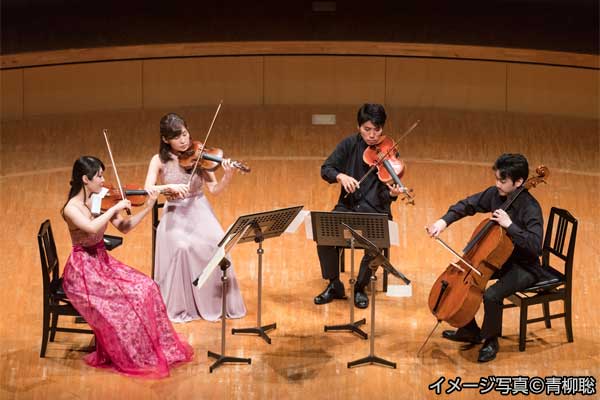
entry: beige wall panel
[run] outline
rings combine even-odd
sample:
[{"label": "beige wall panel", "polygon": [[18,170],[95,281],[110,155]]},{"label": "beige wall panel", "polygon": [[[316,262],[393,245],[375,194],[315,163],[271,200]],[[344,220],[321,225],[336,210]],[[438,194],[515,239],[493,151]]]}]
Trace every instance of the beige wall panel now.
[{"label": "beige wall panel", "polygon": [[0,71],[0,84],[1,90],[0,105],[0,118],[3,120],[8,120],[21,119],[23,115],[23,69],[18,69],[16,70],[4,70]]},{"label": "beige wall panel", "polygon": [[355,105],[367,102],[384,102],[385,84],[385,59],[381,57],[346,57],[324,56],[274,56],[265,58],[265,104],[320,104]]},{"label": "beige wall panel", "polygon": [[497,62],[428,59],[388,58],[386,72],[386,105],[428,107],[475,110],[505,110],[505,64]]},{"label": "beige wall panel", "polygon": [[143,75],[144,89],[144,107],[148,108],[209,105],[217,104],[222,98],[225,104],[250,105],[257,105],[262,104],[263,92],[263,57],[211,57],[204,58],[150,60],[144,61],[144,71]]},{"label": "beige wall panel", "polygon": [[596,118],[600,117],[598,92],[599,88],[599,71],[573,68],[518,64],[509,64],[508,69],[507,100],[508,106],[508,111],[538,113]]},{"label": "beige wall panel", "polygon": [[25,99],[24,113],[28,116],[33,115],[67,113],[107,110],[132,109],[141,107],[141,61],[128,61],[126,62],[114,62],[34,68],[25,70],[24,81],[24,93]]}]

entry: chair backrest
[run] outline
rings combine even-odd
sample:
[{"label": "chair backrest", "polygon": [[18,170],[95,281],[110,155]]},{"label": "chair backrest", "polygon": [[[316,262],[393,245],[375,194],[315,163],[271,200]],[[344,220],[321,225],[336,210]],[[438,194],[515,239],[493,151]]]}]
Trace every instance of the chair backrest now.
[{"label": "chair backrest", "polygon": [[[551,256],[555,256],[564,261],[564,274],[566,279],[566,283],[565,287],[568,293],[571,289],[572,272],[578,221],[568,210],[552,207],[547,225],[542,254],[542,265],[546,266],[552,265]],[[568,243],[565,242],[568,237]]]},{"label": "chair backrest", "polygon": [[164,203],[160,203],[156,201],[153,207],[152,214],[152,267],[151,276],[154,280],[155,262],[155,254],[156,236],[156,232],[160,221],[159,214],[159,209],[164,207]]},{"label": "chair backrest", "polygon": [[50,220],[45,220],[40,226],[37,237],[41,263],[44,293],[46,299],[50,289],[50,283],[58,281],[59,275],[59,262],[52,230]]}]

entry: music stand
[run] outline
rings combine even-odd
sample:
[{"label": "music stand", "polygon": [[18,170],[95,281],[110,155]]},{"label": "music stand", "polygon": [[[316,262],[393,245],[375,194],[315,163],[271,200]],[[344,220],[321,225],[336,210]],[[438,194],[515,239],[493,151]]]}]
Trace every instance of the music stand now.
[{"label": "music stand", "polygon": [[239,243],[254,241],[258,244],[257,254],[258,256],[258,286],[257,323],[256,327],[235,329],[232,329],[232,334],[241,333],[245,333],[256,334],[264,339],[269,344],[271,344],[271,338],[265,332],[276,328],[276,323],[263,326],[261,324],[262,281],[262,257],[264,253],[262,242],[266,239],[280,236],[286,229],[304,206],[295,206],[287,208],[241,216],[238,219],[228,231],[235,233],[249,226],[249,229],[239,238]]},{"label": "music stand", "polygon": [[374,244],[346,224],[342,223],[350,232],[356,241],[365,248],[365,251],[374,258],[369,265],[371,272],[371,328],[370,351],[368,356],[354,361],[348,362],[347,367],[350,368],[358,365],[367,364],[372,364],[376,363],[396,369],[396,363],[384,359],[374,355],[375,319],[375,292],[376,272],[379,265],[388,272],[404,281],[407,285],[411,283],[403,274],[396,270],[388,260]]},{"label": "music stand", "polygon": [[226,337],[225,333],[226,329],[226,322],[227,308],[226,304],[228,280],[229,279],[226,274],[226,270],[230,267],[231,263],[226,256],[250,227],[246,226],[243,230],[235,233],[227,232],[223,239],[219,245],[217,250],[205,268],[200,276],[193,281],[193,285],[200,287],[204,284],[217,266],[220,266],[222,273],[221,279],[222,283],[222,287],[221,342],[221,354],[208,351],[208,356],[217,359],[209,368],[210,373],[222,364],[229,362],[238,362],[251,364],[251,359],[228,356],[225,355],[225,351]]},{"label": "music stand", "polygon": [[354,322],[354,286],[356,281],[354,277],[354,248],[364,248],[345,227],[350,225],[366,234],[370,238],[382,247],[389,248],[390,244],[388,225],[388,214],[343,212],[311,212],[311,219],[314,239],[318,245],[342,247],[351,249],[351,265],[349,282],[351,290],[351,295],[349,300],[350,320],[348,324],[334,325],[324,325],[324,331],[349,331],[357,334],[367,340],[369,335],[358,327],[366,323],[366,318]]}]

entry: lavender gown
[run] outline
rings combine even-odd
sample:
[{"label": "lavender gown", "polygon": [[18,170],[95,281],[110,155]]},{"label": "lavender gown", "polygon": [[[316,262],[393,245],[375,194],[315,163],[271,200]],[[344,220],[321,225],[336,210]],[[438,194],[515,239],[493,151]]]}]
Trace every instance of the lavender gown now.
[{"label": "lavender gown", "polygon": [[[166,305],[169,317],[174,322],[185,322],[200,318],[211,321],[220,320],[222,296],[221,270],[216,268],[202,288],[196,288],[191,282],[200,275],[215,252],[224,232],[202,190],[204,182],[202,176],[198,175],[192,179],[190,193],[187,198],[167,201],[164,206],[156,237],[155,268],[155,279],[159,286]],[[227,318],[240,318],[246,315],[246,309],[232,265],[228,270]],[[163,184],[178,183],[188,183],[189,175],[178,165],[178,161],[174,158],[163,164],[160,175]]]}]

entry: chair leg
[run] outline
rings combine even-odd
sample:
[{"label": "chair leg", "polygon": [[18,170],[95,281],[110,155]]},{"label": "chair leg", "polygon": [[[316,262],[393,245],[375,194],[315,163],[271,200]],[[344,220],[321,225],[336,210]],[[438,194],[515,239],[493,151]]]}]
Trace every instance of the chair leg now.
[{"label": "chair leg", "polygon": [[55,338],[56,330],[58,323],[58,317],[60,316],[56,312],[52,314],[52,320],[50,338],[50,342],[54,342]]},{"label": "chair leg", "polygon": [[50,315],[47,309],[47,307],[44,307],[43,324],[42,336],[42,340],[40,354],[40,358],[44,358],[47,346],[48,340],[48,335],[50,319]]},{"label": "chair leg", "polygon": [[544,319],[546,328],[551,328],[551,321],[549,317],[550,315],[549,306],[549,302],[546,302],[542,303]]},{"label": "chair leg", "polygon": [[572,320],[571,307],[571,301],[570,297],[564,300],[565,325],[566,329],[567,337],[568,342],[573,342]]},{"label": "chair leg", "polygon": [[520,310],[520,317],[519,340],[519,351],[524,351],[526,346],[525,342],[527,330],[528,306],[521,303]]}]

